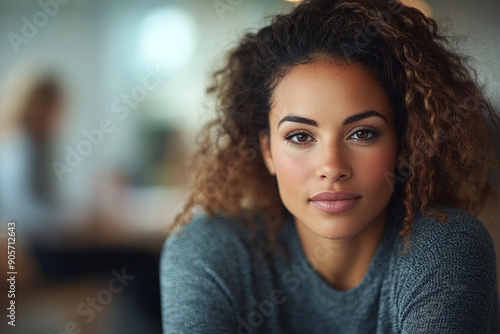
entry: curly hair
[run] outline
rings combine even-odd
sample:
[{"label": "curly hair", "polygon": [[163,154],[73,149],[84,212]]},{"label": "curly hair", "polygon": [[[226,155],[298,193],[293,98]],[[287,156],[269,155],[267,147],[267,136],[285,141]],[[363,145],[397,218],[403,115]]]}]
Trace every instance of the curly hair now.
[{"label": "curly hair", "polygon": [[194,156],[193,167],[194,175],[192,191],[182,211],[176,218],[169,232],[191,220],[194,210],[202,209],[210,216],[220,212],[249,223],[256,215],[265,214],[268,245],[272,247],[286,211],[279,197],[276,178],[270,175],[265,167],[258,143],[259,133],[268,129],[270,105],[274,89],[283,77],[295,66],[326,57],[362,64],[383,87],[393,107],[398,141],[398,168],[387,176],[395,187],[390,203],[400,203],[405,209],[404,229],[399,232],[407,243],[417,210],[443,223],[448,219],[443,211],[436,208],[436,204],[449,204],[477,215],[488,196],[494,194],[487,178],[497,167],[497,159],[492,130],[498,123],[498,117],[477,83],[476,73],[468,63],[469,59],[453,51],[452,39],[439,32],[436,22],[416,9],[391,0],[306,0],[297,5],[290,13],[275,15],[269,24],[255,33],[247,33],[229,54],[225,66],[213,74],[213,83],[206,92],[216,97],[216,116],[202,128],[199,138],[199,148]]}]

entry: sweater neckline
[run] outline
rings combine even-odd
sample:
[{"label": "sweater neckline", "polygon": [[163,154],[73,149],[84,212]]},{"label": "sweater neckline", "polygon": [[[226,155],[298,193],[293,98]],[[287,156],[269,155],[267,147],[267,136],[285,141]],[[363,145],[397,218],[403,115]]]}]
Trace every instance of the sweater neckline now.
[{"label": "sweater neckline", "polygon": [[349,299],[363,295],[365,291],[370,290],[375,283],[383,279],[384,274],[387,270],[390,256],[392,252],[396,251],[394,248],[402,220],[402,208],[395,206],[389,210],[388,219],[383,235],[367,272],[361,282],[354,288],[347,290],[338,290],[327,283],[313,268],[306,256],[302,247],[293,218],[290,214],[287,218],[287,224],[290,228],[291,237],[289,246],[292,257],[292,265],[297,266],[301,266],[306,271],[312,285],[320,289],[322,294],[342,299],[346,298]]}]

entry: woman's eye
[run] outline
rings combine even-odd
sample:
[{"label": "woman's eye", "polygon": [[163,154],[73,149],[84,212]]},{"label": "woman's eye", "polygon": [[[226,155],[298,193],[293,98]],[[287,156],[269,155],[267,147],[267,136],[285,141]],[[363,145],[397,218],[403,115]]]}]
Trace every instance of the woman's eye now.
[{"label": "woman's eye", "polygon": [[304,143],[302,142],[307,142],[310,137],[309,135],[303,134],[295,134],[291,139],[297,142]]},{"label": "woman's eye", "polygon": [[362,130],[354,133],[355,136],[357,136],[357,139],[366,139],[371,138],[372,134],[368,131],[366,130]]},{"label": "woman's eye", "polygon": [[309,135],[305,133],[292,133],[288,135],[284,138],[291,144],[296,145],[306,144],[314,139]]},{"label": "woman's eye", "polygon": [[363,130],[359,130],[353,133],[350,137],[351,138],[359,140],[368,141],[373,139],[378,136],[379,132],[374,130],[370,130],[364,129]]}]

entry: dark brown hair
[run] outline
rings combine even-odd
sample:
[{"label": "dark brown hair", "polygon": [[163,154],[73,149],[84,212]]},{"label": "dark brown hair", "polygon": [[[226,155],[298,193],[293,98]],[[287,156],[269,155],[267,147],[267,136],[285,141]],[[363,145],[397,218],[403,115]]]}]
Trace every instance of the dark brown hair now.
[{"label": "dark brown hair", "polygon": [[275,233],[281,226],[285,209],[280,199],[275,178],[267,172],[260,153],[258,141],[259,133],[267,129],[271,98],[277,83],[293,66],[310,62],[320,57],[325,57],[360,63],[365,66],[382,85],[393,107],[399,146],[398,158],[399,168],[386,176],[395,185],[391,203],[403,204],[406,210],[405,226],[401,233],[407,241],[417,210],[440,221],[447,221],[444,212],[435,208],[435,204],[449,204],[476,214],[491,190],[488,184],[488,173],[497,167],[496,153],[491,131],[488,126],[497,124],[498,118],[477,83],[475,73],[469,66],[466,58],[452,51],[451,40],[439,32],[436,22],[415,9],[390,0],[353,0],[347,1],[305,0],[288,14],[274,16],[269,24],[255,33],[247,33],[236,48],[229,52],[226,65],[212,76],[214,81],[207,91],[217,98],[216,116],[203,127],[199,139],[199,148],[194,157],[193,169],[194,173],[193,188],[183,210],[176,218],[170,231],[189,222],[195,209],[201,209],[209,215],[220,213],[247,221],[262,213],[268,218],[267,235],[271,246],[274,242]]}]

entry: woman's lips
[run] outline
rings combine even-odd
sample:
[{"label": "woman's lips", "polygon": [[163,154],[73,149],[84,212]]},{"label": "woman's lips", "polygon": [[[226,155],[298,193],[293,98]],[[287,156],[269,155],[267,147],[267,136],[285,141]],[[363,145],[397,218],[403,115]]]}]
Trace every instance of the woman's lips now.
[{"label": "woman's lips", "polygon": [[334,192],[330,192],[326,191],[317,194],[311,197],[310,201],[313,206],[322,211],[328,213],[341,213],[349,210],[353,208],[357,203],[361,196],[353,193],[342,191]]}]

